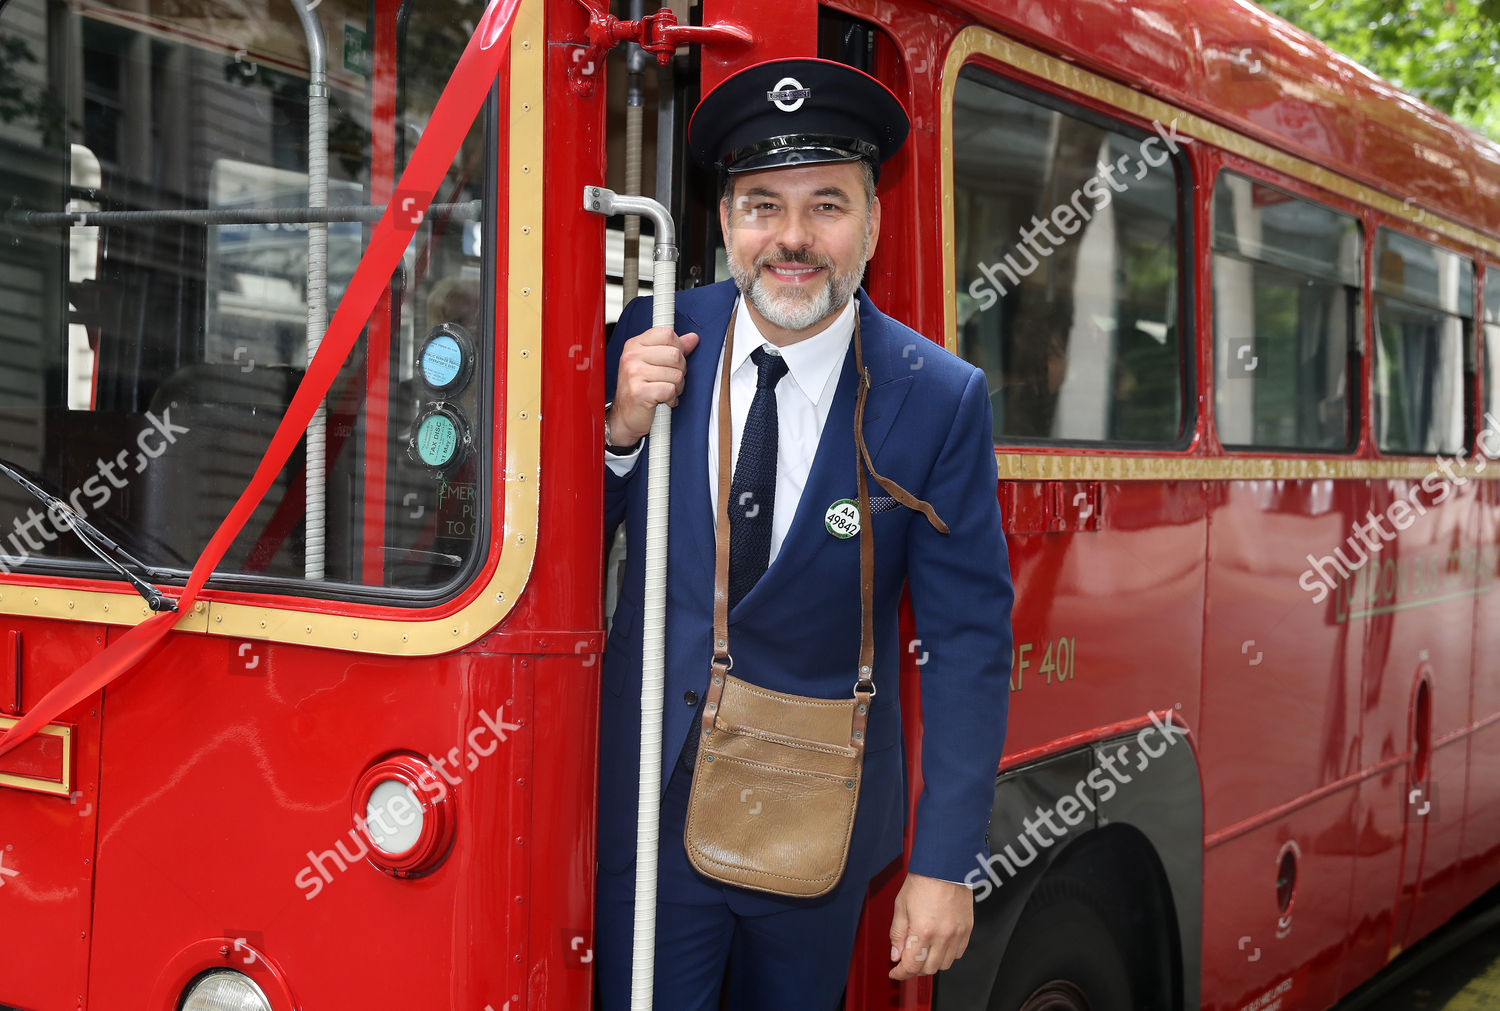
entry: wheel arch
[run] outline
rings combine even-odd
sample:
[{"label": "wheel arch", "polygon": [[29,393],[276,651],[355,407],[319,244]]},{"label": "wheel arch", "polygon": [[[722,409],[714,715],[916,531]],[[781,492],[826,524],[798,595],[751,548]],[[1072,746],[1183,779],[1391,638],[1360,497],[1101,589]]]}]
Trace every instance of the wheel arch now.
[{"label": "wheel arch", "polygon": [[[1163,1006],[1174,1011],[1200,1006],[1203,833],[1201,782],[1191,734],[1165,713],[1126,724],[1103,729],[1094,741],[1052,753],[1003,771],[997,778],[989,835],[991,854],[969,877],[975,889],[975,925],[966,956],[936,979],[932,1007],[937,1011],[986,1007],[1017,924],[1042,881],[1061,875],[1085,882],[1116,914],[1116,930],[1139,973],[1137,985],[1152,993],[1164,982],[1173,999]],[[1079,819],[1045,847],[1036,842],[1053,835],[1044,825],[1058,825],[1063,812]],[[1039,822],[1038,808],[1054,815],[1050,822]]]}]

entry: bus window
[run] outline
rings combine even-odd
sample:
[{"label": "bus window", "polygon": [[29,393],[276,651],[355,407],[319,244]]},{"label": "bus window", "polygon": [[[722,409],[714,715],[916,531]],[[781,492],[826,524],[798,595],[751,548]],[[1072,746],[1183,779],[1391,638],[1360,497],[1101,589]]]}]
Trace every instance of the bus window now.
[{"label": "bus window", "polygon": [[1500,266],[1491,264],[1486,267],[1483,301],[1485,371],[1484,376],[1484,408],[1487,416],[1482,423],[1482,427],[1494,425],[1488,417],[1500,418]]},{"label": "bus window", "polygon": [[1375,314],[1376,334],[1374,417],[1378,449],[1392,454],[1455,454],[1464,451],[1466,439],[1465,350],[1473,320],[1474,264],[1460,255],[1383,227],[1377,233],[1375,249]]},{"label": "bus window", "polygon": [[1349,393],[1350,353],[1355,346],[1363,241],[1357,219],[1227,171],[1216,184],[1213,207],[1213,280],[1216,426],[1224,446],[1339,451],[1351,449],[1357,440]]},{"label": "bus window", "polygon": [[[8,64],[0,77],[19,97],[0,103],[0,187],[14,203],[0,224],[0,299],[5,347],[0,367],[0,451],[169,581],[194,561],[253,474],[308,364],[320,301],[331,319],[387,202],[466,39],[475,11],[456,0],[411,6],[335,0],[309,5],[274,1],[250,19],[203,0],[156,6],[13,0],[0,7]],[[416,606],[455,593],[483,551],[490,451],[494,228],[485,203],[497,184],[485,164],[493,109],[476,121],[427,215],[413,219],[407,256],[326,400],[326,470],[309,464],[305,438],[219,567],[218,583]],[[38,523],[30,541],[8,536],[35,505],[20,488],[0,484],[0,570],[84,571],[95,563],[82,545]],[[326,138],[311,132],[310,31],[326,42]]]},{"label": "bus window", "polygon": [[993,409],[995,441],[1002,443],[1048,440],[1175,444],[1185,432],[1183,335],[1179,324],[1179,165],[1166,136],[1130,134],[1104,126],[1049,99],[1026,97],[996,75],[970,65],[960,73],[953,102],[953,156],[957,351],[987,373]]}]

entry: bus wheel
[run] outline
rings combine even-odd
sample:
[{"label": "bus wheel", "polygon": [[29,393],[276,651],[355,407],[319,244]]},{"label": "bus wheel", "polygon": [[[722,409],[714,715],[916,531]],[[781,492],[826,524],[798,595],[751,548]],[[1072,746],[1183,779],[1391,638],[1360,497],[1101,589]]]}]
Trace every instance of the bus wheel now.
[{"label": "bus wheel", "polygon": [[1083,883],[1065,876],[1044,880],[1030,898],[1007,947],[988,1006],[988,1011],[1117,1011],[1133,1007],[1131,977],[1117,941],[1099,901]]}]

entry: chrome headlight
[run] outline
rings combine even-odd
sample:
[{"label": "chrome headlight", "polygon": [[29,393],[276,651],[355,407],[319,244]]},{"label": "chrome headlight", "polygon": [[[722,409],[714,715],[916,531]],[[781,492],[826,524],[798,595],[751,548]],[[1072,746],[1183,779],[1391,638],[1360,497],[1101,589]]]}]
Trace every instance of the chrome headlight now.
[{"label": "chrome headlight", "polygon": [[180,1011],[273,1011],[272,1006],[262,990],[252,979],[234,970],[219,969],[210,971],[197,978],[189,988],[180,1007]]}]

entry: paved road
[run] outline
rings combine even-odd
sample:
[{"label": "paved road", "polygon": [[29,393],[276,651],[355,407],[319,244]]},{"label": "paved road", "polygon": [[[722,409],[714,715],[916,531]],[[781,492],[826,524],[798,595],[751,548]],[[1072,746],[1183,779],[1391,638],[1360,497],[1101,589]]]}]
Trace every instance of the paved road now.
[{"label": "paved road", "polygon": [[1500,1011],[1500,890],[1496,891],[1426,941],[1410,950],[1369,987],[1337,1007],[1334,1011]]}]

